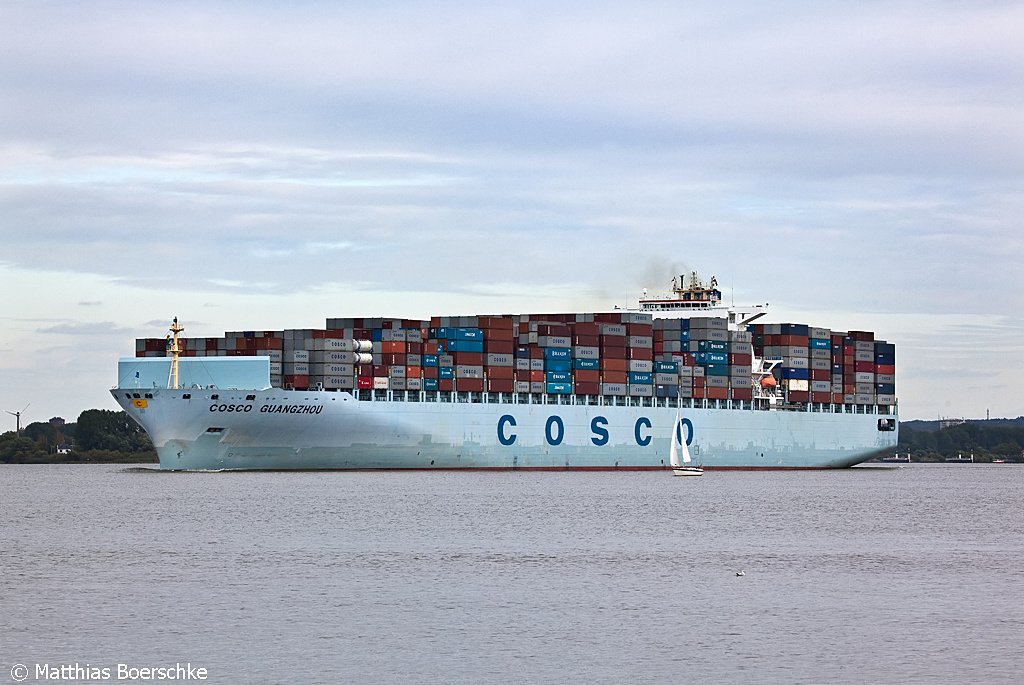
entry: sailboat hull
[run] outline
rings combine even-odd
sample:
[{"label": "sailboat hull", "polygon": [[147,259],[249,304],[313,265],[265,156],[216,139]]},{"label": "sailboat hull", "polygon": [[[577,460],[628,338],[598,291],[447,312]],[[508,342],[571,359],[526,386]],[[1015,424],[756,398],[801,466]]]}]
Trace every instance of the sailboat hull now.
[{"label": "sailboat hull", "polygon": [[678,476],[699,476],[703,475],[703,469],[699,467],[673,467],[673,475]]}]

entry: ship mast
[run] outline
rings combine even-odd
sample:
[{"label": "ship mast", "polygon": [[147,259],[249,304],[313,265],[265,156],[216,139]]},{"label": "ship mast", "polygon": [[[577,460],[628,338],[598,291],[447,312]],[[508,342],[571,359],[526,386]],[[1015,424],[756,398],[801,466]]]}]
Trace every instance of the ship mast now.
[{"label": "ship mast", "polygon": [[174,317],[170,330],[170,334],[167,336],[168,344],[167,350],[170,354],[171,358],[171,363],[168,381],[168,388],[175,389],[179,388],[179,357],[180,353],[179,340],[179,334],[185,330],[183,327],[179,326],[177,317]]}]

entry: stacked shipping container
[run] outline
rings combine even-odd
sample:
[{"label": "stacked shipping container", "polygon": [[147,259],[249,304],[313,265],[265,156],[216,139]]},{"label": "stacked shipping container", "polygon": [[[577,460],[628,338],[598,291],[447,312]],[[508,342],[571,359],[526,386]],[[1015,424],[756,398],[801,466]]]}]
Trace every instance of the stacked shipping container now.
[{"label": "stacked shipping container", "polygon": [[[269,355],[272,386],[297,389],[445,391],[597,396],[662,397],[749,401],[755,396],[751,380],[754,355],[782,359],[774,372],[787,400],[792,403],[895,404],[895,347],[864,331],[837,332],[800,324],[756,324],[743,331],[729,331],[725,318],[653,319],[650,314],[632,312],[612,313],[434,317],[430,320],[367,318],[328,319],[325,329],[229,332],[222,338],[180,338],[183,356]],[[166,356],[167,339],[138,339],[137,356]]]}]

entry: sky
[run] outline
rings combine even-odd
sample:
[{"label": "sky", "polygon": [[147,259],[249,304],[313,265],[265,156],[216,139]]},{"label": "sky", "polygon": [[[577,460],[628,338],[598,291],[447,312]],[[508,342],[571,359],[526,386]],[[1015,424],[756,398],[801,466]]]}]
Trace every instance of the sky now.
[{"label": "sky", "polygon": [[[740,304],[769,303],[767,322],[803,323],[835,330],[869,330],[895,345],[901,419],[1015,417],[1024,414],[1024,237],[1024,5],[1018,2],[504,2],[57,2],[8,0],[0,12],[0,412],[22,412],[22,424],[117,407],[110,396],[119,357],[133,355],[136,337],[163,337],[177,315],[190,336],[220,336],[227,330],[321,328],[328,317],[596,311],[634,305],[643,288],[665,290],[673,275],[695,271],[718,279],[727,300]],[[0,431],[14,430],[15,417],[0,413]]]}]

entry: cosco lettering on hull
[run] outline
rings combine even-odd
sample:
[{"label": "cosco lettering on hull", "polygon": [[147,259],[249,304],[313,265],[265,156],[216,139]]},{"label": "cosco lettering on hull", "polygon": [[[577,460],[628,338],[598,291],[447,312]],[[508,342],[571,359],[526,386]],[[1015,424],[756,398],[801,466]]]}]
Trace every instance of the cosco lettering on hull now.
[{"label": "cosco lettering on hull", "polygon": [[[515,444],[518,437],[516,417],[506,413],[498,419],[496,428],[499,443],[507,447]],[[560,445],[566,436],[565,423],[559,415],[551,415],[544,422],[543,436],[547,444],[553,446]],[[596,446],[608,445],[611,437],[608,427],[609,422],[607,418],[602,416],[594,416],[590,423],[590,441]],[[645,447],[652,443],[652,421],[647,417],[640,416],[636,420],[633,427],[633,438],[638,446]],[[688,418],[681,418],[675,428],[680,443],[692,444],[693,436],[693,424]]]}]

